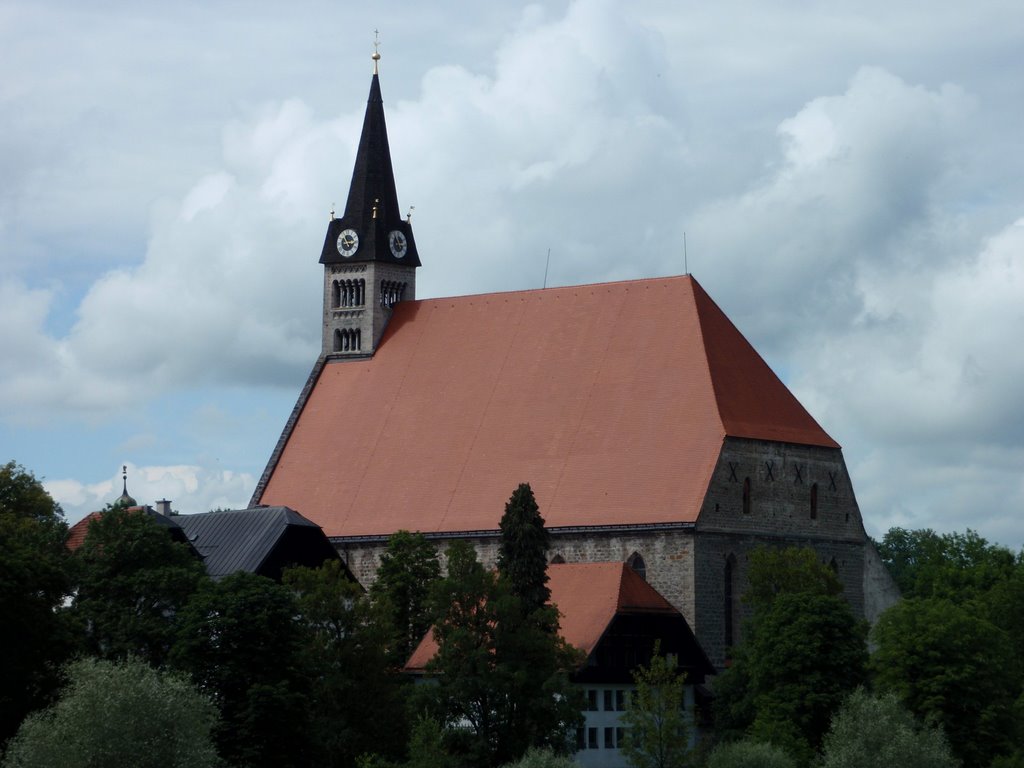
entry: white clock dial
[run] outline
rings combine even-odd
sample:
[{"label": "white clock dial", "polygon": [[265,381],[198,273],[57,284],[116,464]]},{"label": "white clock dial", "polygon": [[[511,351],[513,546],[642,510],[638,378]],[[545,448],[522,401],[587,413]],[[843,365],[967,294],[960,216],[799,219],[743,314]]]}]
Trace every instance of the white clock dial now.
[{"label": "white clock dial", "polygon": [[350,257],[358,250],[359,240],[357,233],[351,229],[345,229],[340,234],[337,241],[337,248],[340,254],[345,257]]},{"label": "white clock dial", "polygon": [[395,258],[402,259],[407,252],[408,244],[405,236],[400,230],[394,230],[389,233],[389,246],[391,251]]}]

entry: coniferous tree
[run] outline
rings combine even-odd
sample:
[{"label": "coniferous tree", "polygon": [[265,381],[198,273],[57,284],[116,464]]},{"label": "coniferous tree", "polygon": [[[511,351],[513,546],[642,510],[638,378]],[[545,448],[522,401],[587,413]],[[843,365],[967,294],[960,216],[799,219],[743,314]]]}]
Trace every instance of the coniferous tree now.
[{"label": "coniferous tree", "polygon": [[543,608],[550,598],[550,591],[547,586],[547,551],[550,545],[550,535],[546,528],[530,485],[523,482],[513,493],[506,505],[504,514],[500,522],[500,539],[498,559],[498,568],[503,577],[509,581],[512,593],[522,601],[524,609],[528,612]]}]

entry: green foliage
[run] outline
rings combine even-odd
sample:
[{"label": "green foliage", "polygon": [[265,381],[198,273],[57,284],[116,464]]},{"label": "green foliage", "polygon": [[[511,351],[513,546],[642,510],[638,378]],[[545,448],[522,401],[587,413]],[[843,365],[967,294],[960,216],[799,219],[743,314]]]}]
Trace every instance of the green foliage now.
[{"label": "green foliage", "polygon": [[530,486],[524,483],[519,485],[508,501],[500,525],[501,533],[498,556],[498,570],[510,583],[512,593],[520,599],[526,612],[542,609],[550,599],[550,591],[547,586],[547,551],[550,545],[550,537]]},{"label": "green foliage", "polygon": [[956,768],[959,764],[952,754],[941,729],[934,727],[922,727],[900,703],[894,694],[872,695],[861,688],[850,695],[833,718],[831,728],[824,741],[822,768],[874,768],[878,766],[898,766],[902,768]]},{"label": "green foliage", "polygon": [[777,596],[788,594],[807,594],[831,596],[842,595],[842,585],[833,571],[819,562],[818,555],[812,548],[794,546],[780,549],[765,547],[759,547],[750,553],[748,569],[748,589],[743,599],[755,611],[770,608]]},{"label": "green foliage", "polygon": [[937,534],[929,528],[910,531],[896,527],[888,531],[878,546],[879,554],[905,597],[942,597],[961,603],[976,599],[1010,576],[1015,566],[1015,556],[1006,548],[990,544],[970,528],[964,533]]},{"label": "green foliage", "polygon": [[557,624],[557,615],[552,607],[526,613],[504,580],[483,568],[469,544],[457,541],[447,549],[448,575],[435,584],[430,600],[437,619],[433,630],[439,651],[427,667],[436,684],[419,687],[423,705],[445,728],[448,748],[468,765],[494,766],[520,758],[529,746],[549,746],[560,752],[568,750],[568,736],[580,721],[581,693],[569,683],[569,675],[580,661],[578,653],[549,629]]},{"label": "green foliage", "polygon": [[399,530],[389,538],[387,549],[381,558],[376,580],[370,589],[371,598],[379,604],[394,630],[394,637],[390,643],[389,659],[394,667],[401,668],[433,623],[428,608],[428,601],[431,585],[440,578],[440,565],[436,549],[422,534]]},{"label": "green foliage", "polygon": [[72,610],[85,629],[86,648],[91,654],[107,659],[141,658],[156,667],[164,662],[174,640],[176,617],[198,585],[208,578],[201,562],[187,545],[173,540],[168,530],[143,511],[111,508],[90,523],[84,543],[73,555],[79,586]]},{"label": "green foliage", "polygon": [[636,669],[633,673],[635,689],[630,696],[626,712],[622,715],[622,722],[626,729],[622,753],[626,760],[636,768],[677,768],[686,765],[689,748],[688,730],[689,718],[684,708],[684,676],[677,668],[676,659],[660,655],[660,645],[656,640],[652,659],[648,666]]},{"label": "green foliage", "polygon": [[70,665],[70,684],[55,705],[49,709],[29,716],[11,743],[2,768],[92,768],[96,766],[132,766],[136,768],[212,768],[220,764],[210,735],[218,717],[215,706],[183,678],[159,673],[137,659],[117,663],[87,658]]},{"label": "green foliage", "polygon": [[68,556],[64,543],[67,530],[60,508],[31,473],[13,462],[0,466],[0,650],[0,746],[10,737],[28,712],[49,702],[59,685],[59,668],[72,651],[74,640],[67,614],[59,609],[71,589]]},{"label": "green foliage", "polygon": [[504,768],[577,768],[578,764],[569,756],[556,753],[550,749],[530,748],[520,760],[507,764]]},{"label": "green foliage", "polygon": [[361,753],[380,752],[382,757],[399,758],[404,754],[406,738],[405,710],[402,692],[406,680],[398,671],[390,668],[387,659],[387,622],[374,615],[373,607],[359,585],[351,580],[338,560],[329,560],[316,569],[302,567],[285,570],[282,581],[296,596],[299,617],[303,626],[302,667],[315,671],[309,692],[311,705],[310,719],[305,731],[319,766],[350,766]]},{"label": "green foliage", "polygon": [[715,714],[720,736],[728,739],[748,735],[783,748],[801,764],[809,764],[821,743],[832,716],[846,696],[866,680],[866,625],[854,617],[847,603],[838,594],[841,588],[830,568],[819,563],[813,550],[792,548],[781,550],[758,550],[751,554],[750,589],[745,598],[755,611],[745,626],[743,640],[734,651],[733,665],[715,681]]},{"label": "green foliage", "polygon": [[1010,749],[1010,737],[1014,728],[1014,701],[1020,690],[1019,660],[1015,657],[1012,643],[1005,632],[962,606],[941,598],[905,600],[886,611],[875,626],[872,636],[877,648],[870,660],[877,688],[894,693],[913,713],[927,722],[941,725],[949,739],[953,750],[967,768],[988,766],[993,757]]},{"label": "green foliage", "polygon": [[239,571],[218,582],[205,581],[182,611],[177,640],[171,654],[171,663],[190,674],[197,685],[212,698],[219,708],[223,719],[215,734],[220,755],[233,765],[253,768],[303,766],[309,756],[306,734],[308,685],[303,653],[304,639],[298,606],[291,591],[262,576]]},{"label": "green foliage", "polygon": [[413,726],[409,746],[409,758],[405,768],[458,768],[459,764],[457,760],[448,754],[444,746],[444,732],[440,724],[432,718],[421,716]]},{"label": "green foliage", "polygon": [[794,760],[783,750],[770,743],[749,739],[745,739],[740,741],[723,743],[715,747],[708,757],[706,768],[797,768]]}]

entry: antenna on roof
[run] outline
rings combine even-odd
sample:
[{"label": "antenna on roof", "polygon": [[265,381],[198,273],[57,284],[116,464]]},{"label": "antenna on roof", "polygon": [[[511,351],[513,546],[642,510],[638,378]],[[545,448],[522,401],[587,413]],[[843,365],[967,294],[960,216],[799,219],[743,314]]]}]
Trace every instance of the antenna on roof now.
[{"label": "antenna on roof", "polygon": [[686,241],[686,233],[685,230],[683,234],[684,252],[684,275],[689,275],[688,268],[687,252]]},{"label": "antenna on roof", "polygon": [[547,256],[543,284],[543,288],[546,288],[546,284],[548,275],[548,269],[550,261],[550,256],[551,250],[549,247],[547,251]]}]

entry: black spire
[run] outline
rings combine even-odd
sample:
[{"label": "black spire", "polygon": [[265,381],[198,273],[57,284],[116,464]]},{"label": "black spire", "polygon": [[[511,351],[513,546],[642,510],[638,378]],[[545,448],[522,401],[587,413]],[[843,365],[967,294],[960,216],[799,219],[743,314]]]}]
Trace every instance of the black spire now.
[{"label": "black spire", "polygon": [[[392,165],[379,80],[375,65],[367,105],[344,214],[340,219],[332,219],[319,263],[333,263],[379,261],[416,266],[420,264],[412,236],[410,223],[401,216]],[[349,256],[342,255],[338,248],[337,237],[347,230],[355,231],[359,244]],[[400,250],[402,256],[398,258],[389,246],[389,234],[398,230],[405,238],[408,248]]]}]

